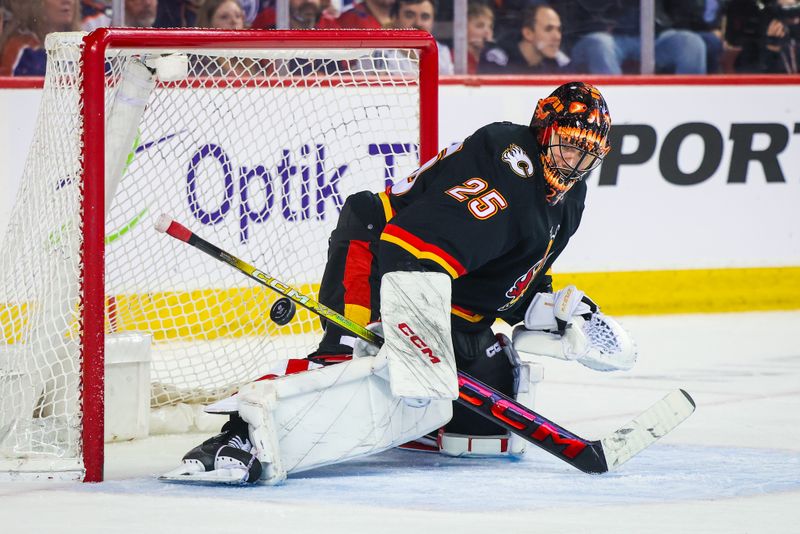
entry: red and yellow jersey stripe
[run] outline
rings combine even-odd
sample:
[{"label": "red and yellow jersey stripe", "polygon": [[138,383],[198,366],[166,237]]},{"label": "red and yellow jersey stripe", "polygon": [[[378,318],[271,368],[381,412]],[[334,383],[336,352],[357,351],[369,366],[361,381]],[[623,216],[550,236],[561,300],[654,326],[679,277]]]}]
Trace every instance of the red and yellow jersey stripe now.
[{"label": "red and yellow jersey stripe", "polygon": [[349,244],[345,262],[344,273],[342,283],[344,290],[344,316],[362,325],[368,324],[371,320],[371,296],[372,289],[369,283],[370,274],[373,267],[373,256],[367,241],[352,240]]},{"label": "red and yellow jersey stripe", "polygon": [[391,205],[389,197],[390,191],[389,187],[385,192],[381,192],[377,195],[381,203],[385,220],[387,223],[393,218],[396,213],[394,209]]},{"label": "red and yellow jersey stripe", "polygon": [[437,264],[441,267],[454,279],[467,273],[467,271],[461,263],[441,248],[425,241],[405,230],[393,224],[387,224],[381,236],[381,241],[388,242],[400,247],[415,257],[421,260],[428,260]]},{"label": "red and yellow jersey stripe", "polygon": [[484,319],[485,316],[470,311],[454,304],[451,307],[451,314],[472,323],[477,323]]}]

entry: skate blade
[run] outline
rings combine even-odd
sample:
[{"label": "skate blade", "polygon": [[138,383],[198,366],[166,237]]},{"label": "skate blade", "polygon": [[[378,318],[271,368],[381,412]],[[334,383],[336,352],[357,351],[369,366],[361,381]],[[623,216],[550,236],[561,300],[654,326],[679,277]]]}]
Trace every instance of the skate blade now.
[{"label": "skate blade", "polygon": [[197,466],[191,465],[183,465],[175,469],[159,476],[157,480],[170,483],[209,485],[249,485],[246,481],[249,472],[245,469],[232,468],[220,469],[210,471],[198,471]]}]

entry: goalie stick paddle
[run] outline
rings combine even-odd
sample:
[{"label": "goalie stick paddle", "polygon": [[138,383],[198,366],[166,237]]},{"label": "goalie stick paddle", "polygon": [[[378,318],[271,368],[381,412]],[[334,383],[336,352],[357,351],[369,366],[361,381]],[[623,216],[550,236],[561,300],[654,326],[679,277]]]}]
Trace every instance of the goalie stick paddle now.
[{"label": "goalie stick paddle", "polygon": [[[610,435],[599,440],[588,440],[578,436],[513,399],[463,372],[458,370],[459,394],[458,402],[522,438],[586,473],[604,473],[618,467],[668,433],[694,412],[695,403],[687,392],[681,389],[672,392]],[[371,343],[379,346],[384,342],[382,337],[304,294],[203,239],[165,214],[156,221],[156,229],[190,245],[231,266],[263,285]]]}]

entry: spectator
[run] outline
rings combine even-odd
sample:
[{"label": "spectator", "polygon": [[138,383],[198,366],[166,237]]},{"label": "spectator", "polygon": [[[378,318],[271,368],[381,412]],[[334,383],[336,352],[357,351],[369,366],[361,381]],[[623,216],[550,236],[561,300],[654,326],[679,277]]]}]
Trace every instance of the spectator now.
[{"label": "spectator", "polygon": [[239,30],[245,28],[245,13],[240,0],[206,0],[198,12],[197,23],[198,27],[204,28],[225,29],[234,29]]},{"label": "spectator", "polygon": [[[337,19],[333,16],[328,0],[289,0],[289,20],[291,29],[325,29],[338,28]],[[265,66],[266,72],[287,76],[318,74],[331,74],[347,68],[346,63],[341,66],[333,59],[322,59],[299,56],[293,59],[283,60],[274,60]],[[271,6],[260,11],[253,24],[253,28],[260,29],[274,29],[276,25],[276,17],[275,8]]]},{"label": "spectator", "polygon": [[[575,68],[583,72],[595,74],[622,74],[625,64],[639,61],[641,52],[639,3],[622,0],[554,0],[566,23],[575,29],[570,35],[576,39],[571,54]],[[657,37],[655,43],[656,71],[680,74],[705,74],[707,70],[705,44],[700,36],[693,32],[685,30],[676,30],[664,25],[664,10],[662,0],[656,0],[656,11]]]},{"label": "spectator", "polygon": [[[326,9],[321,0],[289,0],[289,17],[290,29],[325,29],[338,28],[338,22],[330,9]],[[258,15],[253,22],[252,27],[256,29],[274,29],[276,26],[276,13],[274,5],[263,9]]]},{"label": "spectator", "polygon": [[666,25],[677,30],[688,30],[694,32],[702,38],[706,46],[706,61],[708,73],[720,73],[720,63],[723,51],[723,43],[721,25],[723,6],[728,0],[663,0],[664,13],[662,20]]},{"label": "spectator", "polygon": [[482,0],[491,5],[495,16],[494,35],[496,42],[501,43],[511,42],[511,40],[519,38],[519,29],[523,14],[525,10],[541,4],[549,4],[549,0]]},{"label": "spectator", "polygon": [[[393,26],[400,28],[412,28],[426,31],[432,35],[435,18],[436,8],[436,0],[397,0],[392,8]],[[452,75],[454,71],[451,52],[448,46],[437,41],[439,74],[442,75]]]},{"label": "spectator", "polygon": [[561,21],[557,12],[551,7],[545,4],[541,4],[525,9],[522,14],[522,25],[520,34],[503,48],[507,52],[508,60],[506,72],[517,74],[544,74],[565,72],[569,59],[560,49],[562,40]]},{"label": "spectator", "polygon": [[380,29],[389,26],[392,22],[392,16],[391,12],[395,0],[366,0],[356,4],[350,9],[342,13],[338,19],[338,23],[341,28],[374,29]]},{"label": "spectator", "polygon": [[504,70],[507,61],[507,56],[503,50],[493,44],[494,13],[491,7],[479,1],[473,0],[468,3],[467,14],[467,74],[493,73]]},{"label": "spectator", "polygon": [[734,0],[728,7],[726,37],[736,52],[734,67],[737,72],[750,73],[798,73],[798,55],[800,55],[800,3],[796,0],[774,0],[766,2],[751,0]]},{"label": "spectator", "polygon": [[[125,17],[123,22],[125,27],[154,27],[158,6],[158,0],[125,0]],[[92,1],[88,2],[84,0],[83,5],[83,16],[81,27],[84,31],[90,31],[102,27],[110,27],[112,22],[112,11],[110,5],[104,6],[105,2]]]},{"label": "spectator", "polygon": [[44,76],[46,67],[46,52],[44,48],[45,36],[49,33],[59,31],[74,31],[80,29],[80,7],[79,0],[9,0],[8,3],[13,17],[0,46],[0,76]]},{"label": "spectator", "polygon": [[158,11],[158,0],[125,0],[125,20],[124,22],[126,27],[138,27],[142,28],[153,27],[155,22]]},{"label": "spectator", "polygon": [[[197,12],[197,27],[230,30],[240,30],[245,28],[245,13],[240,0],[205,0]],[[212,55],[198,55],[191,56],[191,71],[198,76],[223,77],[239,77],[259,68],[258,63],[250,57],[231,57]]]}]

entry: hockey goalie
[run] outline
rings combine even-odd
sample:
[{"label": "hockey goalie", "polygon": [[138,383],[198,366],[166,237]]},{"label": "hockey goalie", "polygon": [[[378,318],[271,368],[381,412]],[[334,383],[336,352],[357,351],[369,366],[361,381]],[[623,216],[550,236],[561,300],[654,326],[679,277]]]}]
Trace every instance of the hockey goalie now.
[{"label": "hockey goalie", "polygon": [[[532,404],[541,355],[574,361],[600,371],[631,369],[636,359],[636,348],[615,319],[603,314],[583,292],[572,286],[554,292],[547,272],[579,226],[587,189],[582,178],[600,163],[609,150],[610,115],[604,99],[595,86],[571,81],[539,101],[529,126],[497,122],[481,128],[464,141],[448,148],[382,193],[360,192],[347,198],[330,241],[328,259],[319,294],[320,303],[384,336],[382,347],[373,346],[335,324],[323,321],[324,335],[315,353],[285,362],[283,372],[267,376],[242,388],[235,396],[208,406],[208,412],[230,414],[222,432],[189,451],[178,468],[161,477],[168,480],[279,484],[289,474],[371,454],[408,443],[453,456],[523,454],[526,442],[475,412],[452,402],[459,396],[458,369],[524,404]],[[512,340],[491,331],[497,318],[515,327]]]}]

